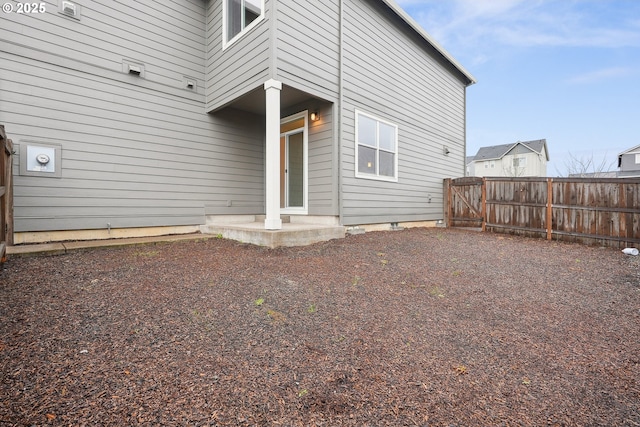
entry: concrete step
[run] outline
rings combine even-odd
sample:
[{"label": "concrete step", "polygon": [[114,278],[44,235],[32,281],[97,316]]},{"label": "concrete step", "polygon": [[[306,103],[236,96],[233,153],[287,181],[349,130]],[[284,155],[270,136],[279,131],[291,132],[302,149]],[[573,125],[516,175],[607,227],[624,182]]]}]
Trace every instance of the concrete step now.
[{"label": "concrete step", "polygon": [[200,227],[201,233],[217,235],[227,239],[273,248],[278,247],[304,246],[311,244],[345,237],[345,227],[341,226],[334,226],[284,223],[282,229],[278,230],[264,230],[264,222],[255,222],[251,224],[234,224],[204,225]]}]

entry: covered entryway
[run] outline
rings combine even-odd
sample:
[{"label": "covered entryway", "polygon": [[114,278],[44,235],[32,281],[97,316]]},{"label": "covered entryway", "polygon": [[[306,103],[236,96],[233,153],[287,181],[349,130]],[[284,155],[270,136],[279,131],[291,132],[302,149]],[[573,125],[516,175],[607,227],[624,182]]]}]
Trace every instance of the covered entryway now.
[{"label": "covered entryway", "polygon": [[[262,211],[207,215],[207,223],[200,227],[201,232],[235,240],[271,247],[304,245],[344,237],[346,229],[340,223],[335,185],[332,170],[335,165],[333,153],[337,144],[334,138],[333,105],[329,102],[284,85],[276,80],[268,80],[263,86],[237,99],[228,107],[255,114],[256,119],[265,121],[264,146],[264,207]],[[228,204],[230,212],[235,206]]]}]

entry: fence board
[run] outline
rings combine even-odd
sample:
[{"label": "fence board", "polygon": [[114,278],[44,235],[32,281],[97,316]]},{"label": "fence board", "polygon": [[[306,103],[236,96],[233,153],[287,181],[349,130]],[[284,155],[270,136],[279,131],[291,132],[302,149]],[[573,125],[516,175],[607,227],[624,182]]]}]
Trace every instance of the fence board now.
[{"label": "fence board", "polygon": [[0,125],[0,262],[6,261],[6,246],[13,244],[13,208],[12,185],[12,161],[11,156],[13,152],[13,145],[11,140],[6,137],[4,126]]},{"label": "fence board", "polygon": [[445,199],[450,203],[447,207],[449,226],[482,226],[483,230],[569,241],[617,247],[636,246],[640,245],[640,179],[632,178],[504,178],[500,177],[468,178],[448,180],[444,187],[451,193]]}]

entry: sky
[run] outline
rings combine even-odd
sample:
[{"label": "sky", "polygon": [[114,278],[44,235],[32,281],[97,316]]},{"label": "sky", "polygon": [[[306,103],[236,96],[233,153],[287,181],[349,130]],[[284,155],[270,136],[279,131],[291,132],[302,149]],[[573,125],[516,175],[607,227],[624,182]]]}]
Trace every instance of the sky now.
[{"label": "sky", "polygon": [[574,159],[593,162],[607,170],[617,170],[617,154],[640,144],[640,0],[396,0],[401,7],[468,71],[476,78],[477,83],[467,88],[467,155],[475,155],[480,147],[546,138],[550,157],[547,172],[548,176],[566,176],[570,166],[576,166]]}]

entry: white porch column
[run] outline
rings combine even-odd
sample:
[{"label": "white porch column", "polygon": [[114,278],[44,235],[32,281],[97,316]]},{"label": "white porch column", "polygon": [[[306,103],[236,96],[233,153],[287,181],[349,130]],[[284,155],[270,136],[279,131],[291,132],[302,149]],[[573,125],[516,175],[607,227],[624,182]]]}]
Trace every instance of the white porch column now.
[{"label": "white porch column", "polygon": [[278,230],[282,228],[282,222],[280,216],[280,103],[280,92],[282,88],[282,83],[273,79],[270,79],[264,83],[266,102],[266,142],[265,169],[266,173],[265,186],[265,206],[266,210],[265,229],[270,230]]}]

